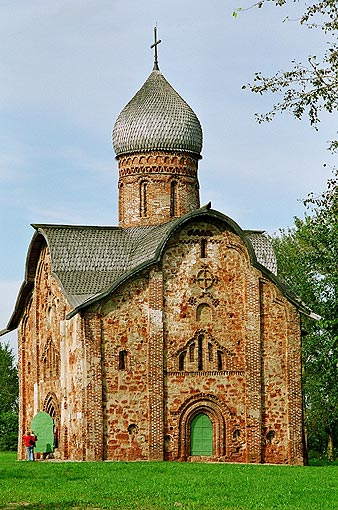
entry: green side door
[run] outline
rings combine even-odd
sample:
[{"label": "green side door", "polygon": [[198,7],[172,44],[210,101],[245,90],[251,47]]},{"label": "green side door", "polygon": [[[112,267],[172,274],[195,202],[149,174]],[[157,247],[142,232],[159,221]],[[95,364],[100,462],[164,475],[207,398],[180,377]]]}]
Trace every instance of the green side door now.
[{"label": "green side door", "polygon": [[43,453],[49,453],[53,452],[54,446],[54,425],[52,417],[46,412],[43,411],[36,414],[33,419],[31,423],[31,428],[37,437],[36,447],[35,451]]},{"label": "green side door", "polygon": [[212,423],[208,416],[202,413],[194,417],[191,423],[191,438],[190,442],[191,446],[191,456],[209,456],[213,455],[213,436]]}]

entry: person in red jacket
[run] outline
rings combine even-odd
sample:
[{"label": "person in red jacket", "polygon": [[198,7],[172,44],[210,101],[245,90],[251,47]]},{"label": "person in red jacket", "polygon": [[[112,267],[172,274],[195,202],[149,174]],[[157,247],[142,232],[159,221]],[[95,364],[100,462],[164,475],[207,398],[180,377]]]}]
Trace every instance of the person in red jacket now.
[{"label": "person in red jacket", "polygon": [[22,437],[23,440],[26,447],[27,459],[29,461],[34,461],[34,449],[37,439],[35,435],[32,430],[28,430]]}]

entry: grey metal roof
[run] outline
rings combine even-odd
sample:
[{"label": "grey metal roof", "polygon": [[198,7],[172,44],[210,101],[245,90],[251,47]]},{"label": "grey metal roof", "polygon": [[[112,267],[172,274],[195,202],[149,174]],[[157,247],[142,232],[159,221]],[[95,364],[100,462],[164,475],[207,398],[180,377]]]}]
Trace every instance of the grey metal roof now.
[{"label": "grey metal roof", "polygon": [[[159,248],[167,239],[174,229],[182,223],[182,217],[162,225],[124,228],[116,227],[82,226],[32,225],[46,240],[50,249],[53,273],[58,279],[71,305],[76,308],[95,296],[100,295],[140,267],[149,261],[154,261]],[[262,232],[248,230],[247,234],[252,243],[257,260],[271,271],[275,262],[272,246]],[[184,216],[194,218],[206,210],[210,216],[212,213],[221,214],[207,208],[202,208]],[[232,227],[236,224],[227,218]]]},{"label": "grey metal roof", "polygon": [[240,236],[247,248],[252,265],[257,267],[280,288],[283,293],[297,306],[305,310],[305,306],[275,275],[276,262],[271,244],[262,231],[244,231],[230,218],[217,211],[211,209],[209,204],[163,225],[127,228],[90,226],[44,225],[32,225],[36,230],[30,245],[27,256],[25,278],[19,293],[13,314],[4,330],[0,331],[0,336],[16,328],[24,311],[27,300],[33,289],[39,256],[43,246],[47,243],[50,249],[53,275],[57,278],[66,297],[73,308],[68,317],[72,317],[82,309],[106,297],[121,285],[138,272],[160,261],[164,249],[171,236],[189,222],[206,221],[225,226]]},{"label": "grey metal roof", "polygon": [[113,146],[117,156],[122,154],[142,151],[159,150],[171,150],[192,152],[199,155],[202,148],[202,130],[199,120],[191,108],[166,80],[159,70],[154,69],[142,87],[122,110],[117,119],[113,131]]},{"label": "grey metal roof", "polygon": [[51,253],[52,269],[53,274],[57,277],[71,305],[76,307],[91,297],[111,286],[120,277],[145,261],[153,258],[159,243],[170,228],[170,223],[165,225],[142,227],[136,227],[124,229],[117,227],[41,225],[33,225],[37,232],[43,235],[47,242]]},{"label": "grey metal roof", "polygon": [[257,261],[272,272],[275,275],[277,275],[277,261],[275,253],[272,245],[269,239],[266,234],[262,231],[245,230],[246,236],[248,236],[253,247],[256,255]]}]

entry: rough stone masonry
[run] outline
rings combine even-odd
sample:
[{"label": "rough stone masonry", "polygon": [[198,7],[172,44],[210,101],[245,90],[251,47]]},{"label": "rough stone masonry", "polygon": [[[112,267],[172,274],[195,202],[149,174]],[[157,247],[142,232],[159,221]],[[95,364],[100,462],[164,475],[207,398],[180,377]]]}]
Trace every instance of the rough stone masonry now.
[{"label": "rough stone masonry", "polygon": [[[35,423],[37,436],[42,423],[51,423],[54,440],[52,455],[67,460],[128,460],[206,461],[293,464],[302,464],[304,459],[302,427],[300,303],[277,277],[274,253],[267,237],[260,231],[245,231],[232,219],[208,206],[200,207],[198,175],[198,162],[201,157],[202,133],[200,122],[191,108],[171,86],[160,72],[157,62],[148,79],[119,115],[113,130],[113,143],[119,168],[119,226],[33,225],[35,232],[27,255],[25,280],[20,291],[15,309],[6,329],[2,333],[19,328],[20,431]],[[38,442],[37,451],[43,456],[48,448]],[[23,445],[19,442],[19,459],[24,458]],[[40,419],[46,414],[52,418],[51,422]]]}]

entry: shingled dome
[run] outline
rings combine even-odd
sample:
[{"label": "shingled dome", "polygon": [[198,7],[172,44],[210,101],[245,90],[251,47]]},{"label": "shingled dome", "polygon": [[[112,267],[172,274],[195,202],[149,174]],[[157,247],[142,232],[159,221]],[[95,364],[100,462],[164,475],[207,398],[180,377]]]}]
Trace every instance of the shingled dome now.
[{"label": "shingled dome", "polygon": [[120,113],[116,121],[113,131],[113,146],[117,156],[124,154],[143,151],[160,150],[188,151],[200,155],[202,147],[202,130],[199,120],[191,108],[173,88],[164,77],[159,70],[154,69],[142,87]]}]

